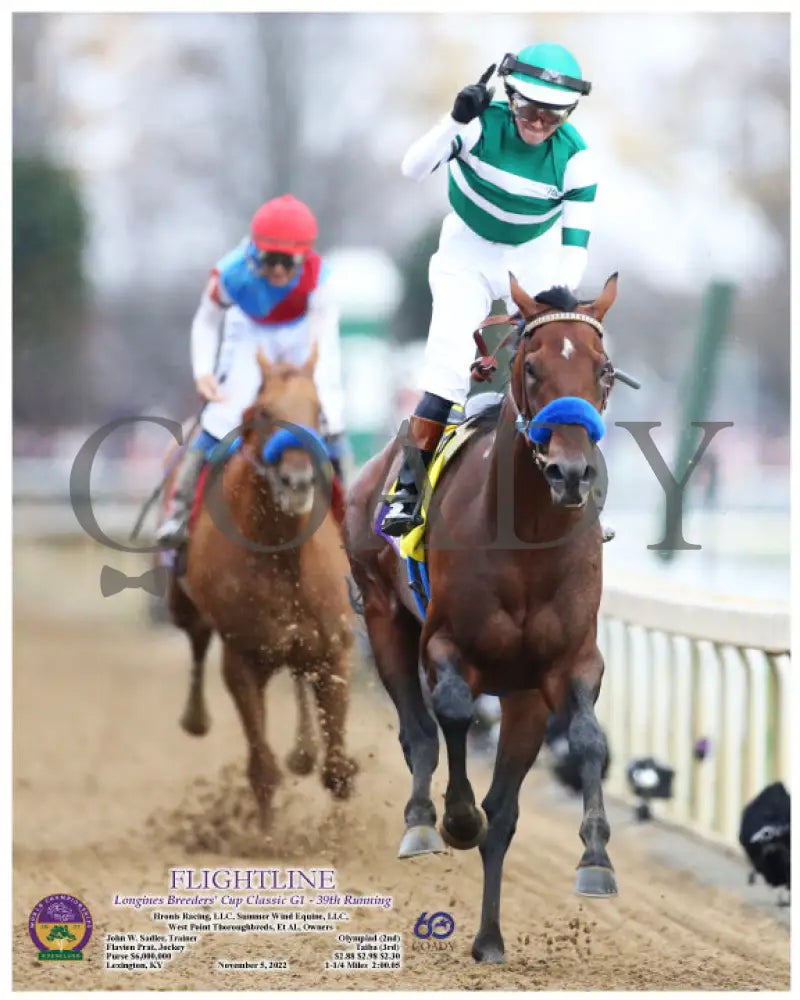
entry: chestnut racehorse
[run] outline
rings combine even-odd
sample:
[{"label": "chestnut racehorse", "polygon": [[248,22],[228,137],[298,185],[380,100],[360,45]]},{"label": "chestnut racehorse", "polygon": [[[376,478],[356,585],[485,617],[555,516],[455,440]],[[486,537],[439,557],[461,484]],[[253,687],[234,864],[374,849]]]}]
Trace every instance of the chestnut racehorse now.
[{"label": "chestnut racehorse", "polygon": [[314,768],[316,751],[307,688],[312,690],[318,707],[319,727],[325,746],[321,780],[337,799],[350,796],[357,764],[345,754],[345,725],[349,694],[348,681],[353,619],[347,588],[348,569],[339,527],[330,511],[330,492],[320,488],[311,454],[316,451],[318,472],[324,471],[319,433],[320,404],[313,380],[316,349],[304,366],[270,364],[260,351],[258,357],[263,379],[257,402],[244,414],[242,440],[223,465],[212,465],[190,535],[184,576],[172,578],[167,600],[173,622],[188,634],[193,652],[192,682],[182,725],[190,733],[201,735],[209,728],[202,689],[204,656],[214,630],[223,642],[223,676],[242,721],[249,752],[248,775],[256,799],[262,829],[270,824],[272,797],[281,773],[265,738],[264,689],[269,678],[283,666],[290,668],[299,707],[296,743],[286,762],[291,772],[306,774]]},{"label": "chestnut racehorse", "polygon": [[[616,274],[594,302],[578,303],[566,288],[554,288],[532,299],[511,278],[512,293],[524,323],[503,403],[478,418],[479,428],[444,469],[434,492],[428,517],[427,552],[430,599],[423,622],[409,586],[404,563],[388,540],[375,532],[376,499],[388,483],[392,444],[366,464],[348,496],[346,527],[352,572],[363,598],[365,620],[378,672],[398,711],[400,742],[413,779],[399,852],[401,858],[445,850],[443,839],[457,849],[480,847],[484,874],[482,916],[471,954],[480,962],[503,962],[504,946],[499,921],[502,865],[517,824],[519,790],[540,749],[549,713],[568,712],[570,749],[580,759],[584,812],[579,834],[586,848],[579,862],[575,887],[580,894],[605,897],[618,891],[606,845],[610,835],[600,783],[608,748],[594,712],[604,667],[595,636],[602,577],[602,535],[591,490],[600,459],[595,444],[603,429],[601,414],[614,381],[614,370],[603,348],[601,321],[616,297]],[[466,772],[466,738],[473,716],[473,699],[483,692],[499,695],[502,713],[493,779],[480,811]],[[422,663],[434,713],[445,737],[449,771],[440,838],[430,791],[439,751],[437,728],[425,704],[418,667]]]}]

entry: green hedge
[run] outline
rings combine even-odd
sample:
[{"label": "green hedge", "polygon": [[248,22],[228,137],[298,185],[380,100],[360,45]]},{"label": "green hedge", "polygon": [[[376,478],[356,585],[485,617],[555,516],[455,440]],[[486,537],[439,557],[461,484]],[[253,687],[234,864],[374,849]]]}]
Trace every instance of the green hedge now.
[{"label": "green hedge", "polygon": [[50,422],[70,417],[80,409],[77,400],[70,400],[70,385],[75,389],[70,367],[78,352],[84,327],[86,284],[82,262],[87,224],[78,186],[72,174],[43,158],[15,157],[13,161],[13,327],[14,349],[14,417]]}]

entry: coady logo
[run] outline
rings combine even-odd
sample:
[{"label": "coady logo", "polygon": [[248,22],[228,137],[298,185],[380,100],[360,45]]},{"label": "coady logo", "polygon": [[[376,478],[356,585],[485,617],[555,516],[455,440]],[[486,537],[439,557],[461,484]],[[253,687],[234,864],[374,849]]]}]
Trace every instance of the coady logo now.
[{"label": "coady logo", "polygon": [[451,914],[439,910],[428,917],[427,911],[423,911],[415,924],[413,932],[416,937],[422,939],[434,938],[441,940],[448,938],[454,933],[455,924]]},{"label": "coady logo", "polygon": [[93,926],[92,919],[88,909],[79,899],[67,894],[54,894],[41,899],[32,910],[29,920],[29,932],[34,944],[39,950],[39,960],[83,960],[82,951],[90,939]]},{"label": "coady logo", "polygon": [[411,942],[411,951],[454,951],[454,945],[452,941],[445,940],[453,935],[455,928],[454,918],[449,913],[442,911],[434,912],[429,916],[427,911],[422,911],[412,930],[416,939]]}]

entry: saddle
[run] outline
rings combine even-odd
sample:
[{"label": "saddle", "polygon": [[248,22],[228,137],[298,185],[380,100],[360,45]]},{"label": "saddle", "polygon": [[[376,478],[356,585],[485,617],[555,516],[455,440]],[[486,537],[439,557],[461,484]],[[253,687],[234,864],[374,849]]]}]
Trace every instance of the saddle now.
[{"label": "saddle", "polygon": [[[488,406],[502,400],[502,394],[485,392],[468,400],[465,408],[453,406],[444,432],[434,453],[427,471],[428,484],[423,494],[420,510],[421,523],[399,539],[382,536],[395,546],[398,553],[406,562],[409,581],[420,615],[424,618],[430,598],[430,593],[427,569],[427,550],[426,545],[427,515],[432,496],[445,468],[477,430],[477,418]],[[375,528],[380,535],[380,524],[386,508],[383,508]]]}]

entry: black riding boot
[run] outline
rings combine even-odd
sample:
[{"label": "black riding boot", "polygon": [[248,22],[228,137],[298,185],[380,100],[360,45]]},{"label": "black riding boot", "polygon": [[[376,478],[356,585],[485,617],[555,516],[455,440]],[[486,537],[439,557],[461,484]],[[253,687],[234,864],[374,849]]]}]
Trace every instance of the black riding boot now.
[{"label": "black riding boot", "polygon": [[406,447],[395,491],[386,498],[389,503],[389,508],[383,520],[381,527],[382,532],[394,538],[404,535],[422,522],[420,507],[423,484],[417,484],[412,466],[413,456],[417,453],[426,471],[445,427],[444,423],[415,415],[409,419],[409,435],[413,444]]}]

